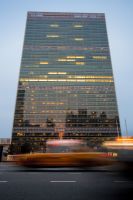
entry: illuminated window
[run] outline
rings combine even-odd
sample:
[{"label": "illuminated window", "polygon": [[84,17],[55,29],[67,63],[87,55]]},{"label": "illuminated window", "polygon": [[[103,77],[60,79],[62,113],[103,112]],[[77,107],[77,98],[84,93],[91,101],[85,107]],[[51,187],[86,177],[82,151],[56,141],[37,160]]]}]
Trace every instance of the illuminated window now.
[{"label": "illuminated window", "polygon": [[48,62],[46,61],[41,61],[40,64],[46,64],[47,66]]},{"label": "illuminated window", "polygon": [[67,72],[58,72],[58,74],[67,74]]},{"label": "illuminated window", "polygon": [[67,74],[67,72],[48,72],[48,74]]},{"label": "illuminated window", "polygon": [[67,56],[67,58],[73,58],[84,59],[86,57],[84,56]]},{"label": "illuminated window", "polygon": [[72,62],[76,60],[74,59],[67,59],[68,63],[70,61],[71,62],[72,60]]},{"label": "illuminated window", "polygon": [[65,103],[63,102],[46,102],[47,105],[63,105]]},{"label": "illuminated window", "polygon": [[84,59],[86,57],[84,56],[76,56],[76,58]]},{"label": "illuminated window", "polygon": [[51,24],[50,27],[55,27],[55,28],[60,26],[57,24]]},{"label": "illuminated window", "polygon": [[84,65],[86,63],[84,62],[76,62],[76,65]]},{"label": "illuminated window", "polygon": [[83,27],[83,25],[74,25],[75,28],[79,28]]},{"label": "illuminated window", "polygon": [[99,60],[103,60],[107,59],[107,56],[94,56],[91,58]]},{"label": "illuminated window", "polygon": [[24,133],[23,132],[19,132],[18,131],[17,136],[21,136],[19,137],[24,136]]},{"label": "illuminated window", "polygon": [[74,38],[75,41],[83,41],[85,39],[83,38]]},{"label": "illuminated window", "polygon": [[63,61],[71,62],[75,61],[75,59],[58,59],[58,61],[65,62]]},{"label": "illuminated window", "polygon": [[43,78],[47,78],[49,76],[45,75],[40,75],[37,77]]},{"label": "illuminated window", "polygon": [[59,38],[61,36],[57,35],[48,35],[45,37],[50,38]]},{"label": "illuminated window", "polygon": [[57,60],[63,62],[67,60],[68,59],[59,59]]},{"label": "illuminated window", "polygon": [[[40,79],[32,78],[34,79],[21,78],[20,81],[31,82],[113,82],[113,80],[112,79],[108,80],[110,79],[92,79],[94,78],[90,79],[68,79],[70,78],[66,79]],[[35,99],[31,99],[32,101]]]},{"label": "illuminated window", "polygon": [[76,58],[76,56],[67,56],[67,58]]},{"label": "illuminated window", "polygon": [[96,79],[102,79],[107,78],[108,79],[112,79],[112,76],[85,76],[75,75],[71,75],[67,77],[70,78],[83,78]]}]

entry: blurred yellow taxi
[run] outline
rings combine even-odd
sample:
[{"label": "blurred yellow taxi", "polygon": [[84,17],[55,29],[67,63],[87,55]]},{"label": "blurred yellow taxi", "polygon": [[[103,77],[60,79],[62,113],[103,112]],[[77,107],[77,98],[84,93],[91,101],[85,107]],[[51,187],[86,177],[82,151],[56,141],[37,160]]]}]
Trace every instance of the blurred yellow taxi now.
[{"label": "blurred yellow taxi", "polygon": [[113,154],[108,153],[94,152],[75,152],[71,153],[42,153],[24,154],[14,155],[8,156],[8,160],[13,161],[15,161],[15,163],[23,166],[36,167],[81,167],[85,166],[90,167],[96,166],[109,165],[113,163],[114,161],[113,157],[114,158]]},{"label": "blurred yellow taxi", "polygon": [[107,165],[113,164],[111,163],[114,162],[114,157],[115,157],[114,153],[100,152],[94,152],[92,149],[88,148],[84,141],[78,140],[68,139],[70,140],[65,139],[61,139],[59,140],[49,140],[47,141],[47,145],[46,152],[44,153],[33,153],[14,155],[9,155],[8,158],[9,161],[15,161],[17,164],[25,166],[38,167],[81,167],[85,166],[89,167]]}]

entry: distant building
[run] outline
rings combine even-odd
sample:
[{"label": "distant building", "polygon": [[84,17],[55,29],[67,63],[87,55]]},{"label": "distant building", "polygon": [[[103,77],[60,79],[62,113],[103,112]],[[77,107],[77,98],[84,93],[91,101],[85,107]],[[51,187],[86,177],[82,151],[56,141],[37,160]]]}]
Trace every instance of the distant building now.
[{"label": "distant building", "polygon": [[11,139],[9,138],[0,138],[0,162],[2,160],[6,160],[7,152],[8,154],[9,147],[11,143]]},{"label": "distant building", "polygon": [[120,133],[120,127],[118,111],[115,90],[109,47],[106,28],[105,15],[101,13],[71,13],[37,12],[28,12],[23,50],[18,88],[12,136],[12,153],[20,153],[24,149],[28,149],[28,151],[44,151],[46,140],[61,137],[66,138],[83,139],[88,140],[88,143],[96,144],[97,140],[104,140],[117,137]]},{"label": "distant building", "polygon": [[0,138],[0,145],[10,145],[11,141],[11,139],[9,138]]}]

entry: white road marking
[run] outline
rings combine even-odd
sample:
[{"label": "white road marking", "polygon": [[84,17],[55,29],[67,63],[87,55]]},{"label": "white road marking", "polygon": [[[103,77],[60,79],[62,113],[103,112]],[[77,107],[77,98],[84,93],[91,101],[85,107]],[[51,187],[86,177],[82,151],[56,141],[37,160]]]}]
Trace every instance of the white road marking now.
[{"label": "white road marking", "polygon": [[80,173],[78,173],[74,172],[76,173],[72,172],[74,173],[71,172],[67,174],[76,174],[74,175],[78,174],[82,174]]},{"label": "white road marking", "polygon": [[28,174],[32,174],[30,175],[37,174],[38,175],[39,174],[43,174],[39,172],[28,172]]},{"label": "white road marking", "polygon": [[78,181],[49,181],[52,183],[73,183]]},{"label": "white road marking", "polygon": [[118,183],[124,183],[129,181],[123,180],[116,180],[113,182]]},{"label": "white road marking", "polygon": [[7,183],[9,181],[0,181],[0,183]]}]

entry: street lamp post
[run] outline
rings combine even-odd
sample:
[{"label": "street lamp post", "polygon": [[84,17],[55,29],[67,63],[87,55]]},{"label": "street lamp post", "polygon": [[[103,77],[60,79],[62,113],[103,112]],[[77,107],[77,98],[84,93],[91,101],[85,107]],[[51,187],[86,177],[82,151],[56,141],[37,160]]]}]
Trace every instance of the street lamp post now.
[{"label": "street lamp post", "polygon": [[128,132],[126,118],[125,121],[126,133],[127,139],[128,137]]}]

